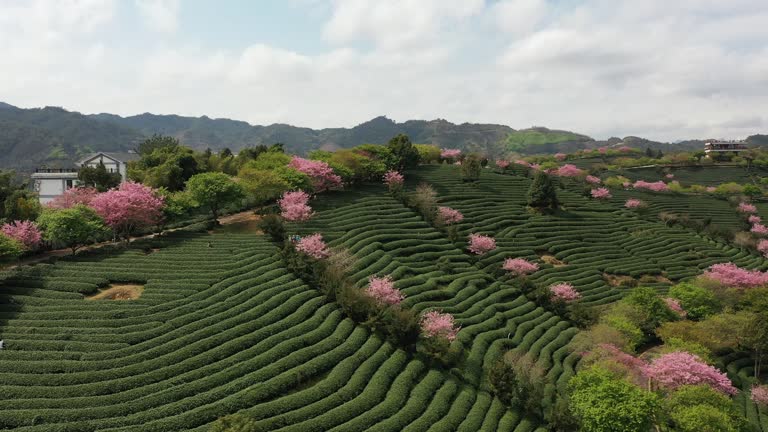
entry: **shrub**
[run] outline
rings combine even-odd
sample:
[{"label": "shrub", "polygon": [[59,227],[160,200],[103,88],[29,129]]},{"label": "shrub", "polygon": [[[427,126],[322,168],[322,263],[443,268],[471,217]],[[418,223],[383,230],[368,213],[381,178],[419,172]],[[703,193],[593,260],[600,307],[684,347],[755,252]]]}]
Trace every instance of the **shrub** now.
[{"label": "shrub", "polygon": [[259,228],[270,237],[273,242],[282,243],[286,237],[286,232],[282,217],[275,214],[267,214],[262,217],[258,224]]},{"label": "shrub", "polygon": [[4,233],[0,233],[0,262],[7,262],[12,261],[16,259],[21,256],[24,251],[24,245],[17,240],[10,237]]},{"label": "shrub", "polygon": [[422,183],[417,186],[415,193],[411,196],[411,205],[417,210],[428,223],[433,223],[436,217],[437,205],[437,193],[431,186],[425,183]]},{"label": "shrub", "polygon": [[688,318],[695,320],[700,320],[719,311],[720,305],[713,291],[706,288],[691,283],[685,282],[676,285],[670,288],[669,293],[670,296],[680,300],[680,306],[687,311]]}]

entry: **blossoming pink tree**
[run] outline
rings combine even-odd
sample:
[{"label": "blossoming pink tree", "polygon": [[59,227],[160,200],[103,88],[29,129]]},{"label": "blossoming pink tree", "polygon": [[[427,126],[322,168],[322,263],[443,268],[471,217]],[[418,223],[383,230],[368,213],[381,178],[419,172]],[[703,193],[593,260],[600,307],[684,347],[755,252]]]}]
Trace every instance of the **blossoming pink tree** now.
[{"label": "blossoming pink tree", "polygon": [[297,170],[305,174],[310,177],[315,192],[322,192],[331,189],[336,189],[342,187],[342,180],[326,162],[306,159],[294,155],[288,166]]},{"label": "blossoming pink tree", "polygon": [[756,213],[757,209],[755,205],[744,202],[741,202],[737,207],[737,211],[743,213]]},{"label": "blossoming pink tree", "polygon": [[754,223],[749,231],[759,236],[763,236],[768,235],[768,227],[760,223]]},{"label": "blossoming pink tree", "polygon": [[324,259],[330,257],[330,252],[327,246],[323,239],[321,234],[316,233],[302,238],[295,244],[296,250],[305,254],[315,259]]},{"label": "blossoming pink tree", "polygon": [[60,209],[68,209],[78,204],[82,204],[88,206],[93,198],[100,193],[95,188],[89,187],[75,187],[67,190],[61,195],[58,196],[48,203],[47,206]]},{"label": "blossoming pink tree", "polygon": [[727,287],[749,288],[762,286],[768,284],[768,273],[757,271],[752,271],[741,268],[732,263],[713,264],[703,275]]},{"label": "blossoming pink tree", "polygon": [[751,388],[751,400],[757,404],[764,407],[768,407],[768,385],[756,385]]},{"label": "blossoming pink tree", "polygon": [[669,191],[669,186],[665,183],[661,181],[653,182],[648,182],[641,180],[637,180],[633,185],[633,189],[643,189],[655,192],[664,192]]},{"label": "blossoming pink tree", "polygon": [[509,258],[505,260],[502,268],[516,276],[521,276],[533,273],[539,270],[538,264],[528,261],[522,258]]},{"label": "blossoming pink tree", "polygon": [[644,375],[650,379],[652,383],[658,384],[660,387],[672,390],[684,385],[690,385],[705,384],[720,392],[730,395],[735,395],[738,391],[724,373],[705,363],[697,356],[683,351],[661,355],[643,368]]},{"label": "blossoming pink tree", "polygon": [[756,247],[758,251],[762,253],[766,256],[768,257],[768,240],[764,239],[763,239],[758,242]]},{"label": "blossoming pink tree", "polygon": [[526,167],[530,167],[531,165],[530,163],[524,160],[520,159],[514,161],[515,164],[520,165]]},{"label": "blossoming pink tree", "polygon": [[385,173],[383,179],[384,184],[387,185],[389,192],[394,195],[398,195],[402,192],[404,183],[404,175],[396,171],[390,170]]},{"label": "blossoming pink tree", "polygon": [[127,238],[137,230],[157,225],[161,222],[163,217],[164,197],[160,196],[151,187],[133,182],[124,182],[116,188],[96,195],[91,201],[90,205],[109,227],[119,236]]},{"label": "blossoming pink tree", "polygon": [[638,199],[630,198],[632,199],[628,199],[625,203],[625,207],[629,209],[636,209],[643,208],[647,205],[642,201]]},{"label": "blossoming pink tree", "polygon": [[449,342],[453,342],[455,340],[460,329],[456,324],[453,316],[447,313],[441,313],[437,311],[429,311],[422,315],[420,322],[422,335],[428,338],[443,338]]},{"label": "blossoming pink tree", "polygon": [[567,157],[567,155],[563,153],[556,153],[554,156],[555,159],[559,161],[562,161],[566,159]]},{"label": "blossoming pink tree", "polygon": [[590,193],[592,197],[592,198],[599,199],[608,199],[612,197],[611,193],[610,192],[607,188],[602,187],[600,188],[596,188],[591,190]]},{"label": "blossoming pink tree", "polygon": [[750,215],[748,218],[748,222],[751,224],[757,224],[762,222],[761,217],[756,215]]},{"label": "blossoming pink tree", "polygon": [[687,312],[683,308],[678,299],[667,297],[663,299],[668,308],[677,314],[679,317],[684,318],[687,316]]},{"label": "blossoming pink tree", "polygon": [[496,160],[495,163],[497,167],[503,170],[505,170],[509,167],[510,163],[509,161],[505,160]]},{"label": "blossoming pink tree", "polygon": [[705,188],[705,191],[709,193],[713,193],[717,191],[716,187],[712,186],[710,186]]},{"label": "blossoming pink tree", "polygon": [[464,218],[463,214],[457,210],[449,207],[441,206],[438,209],[438,217],[442,223],[446,225],[450,225],[461,222]]},{"label": "blossoming pink tree", "polygon": [[571,284],[567,283],[559,283],[549,287],[551,294],[551,301],[560,301],[568,303],[580,299],[581,295]]},{"label": "blossoming pink tree", "polygon": [[469,239],[469,244],[468,248],[470,252],[478,255],[482,255],[496,248],[496,243],[493,237],[476,234],[470,234]]},{"label": "blossoming pink tree", "polygon": [[585,172],[574,165],[570,164],[565,164],[557,169],[556,175],[563,177],[576,177],[581,175]]},{"label": "blossoming pink tree", "polygon": [[288,221],[296,222],[307,221],[312,217],[313,213],[312,208],[308,205],[309,195],[305,192],[300,190],[298,191],[285,192],[280,200],[278,200],[278,204],[281,210],[281,216]]},{"label": "blossoming pink tree", "polygon": [[441,158],[449,160],[453,160],[457,159],[461,156],[461,152],[462,153],[460,149],[447,149],[443,148],[445,149],[441,149]]},{"label": "blossoming pink tree", "polygon": [[369,279],[369,284],[366,293],[378,303],[384,305],[398,305],[405,299],[405,295],[399,290],[394,287],[394,282],[390,276],[378,277],[371,276]]},{"label": "blossoming pink tree", "polygon": [[600,178],[592,175],[588,175],[585,177],[585,181],[588,183],[593,184],[601,184],[601,182],[602,182]]},{"label": "blossoming pink tree", "polygon": [[669,173],[671,174],[667,174],[666,173],[665,178],[669,179],[673,179],[675,177],[674,174]]},{"label": "blossoming pink tree", "polygon": [[26,250],[35,250],[40,243],[42,235],[39,229],[35,223],[30,221],[19,221],[17,220],[3,225],[1,230],[3,234],[17,241],[23,245]]}]

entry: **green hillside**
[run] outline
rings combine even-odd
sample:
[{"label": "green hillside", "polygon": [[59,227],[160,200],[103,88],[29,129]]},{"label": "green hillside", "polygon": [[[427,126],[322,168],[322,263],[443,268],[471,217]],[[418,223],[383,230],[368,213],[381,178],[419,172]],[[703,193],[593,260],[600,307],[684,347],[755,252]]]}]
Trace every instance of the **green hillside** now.
[{"label": "green hillside", "polygon": [[544,128],[532,128],[530,129],[520,130],[509,133],[504,142],[507,151],[519,151],[543,153],[550,153],[555,145],[566,143],[581,143],[593,140],[586,136],[567,131],[551,130]]}]

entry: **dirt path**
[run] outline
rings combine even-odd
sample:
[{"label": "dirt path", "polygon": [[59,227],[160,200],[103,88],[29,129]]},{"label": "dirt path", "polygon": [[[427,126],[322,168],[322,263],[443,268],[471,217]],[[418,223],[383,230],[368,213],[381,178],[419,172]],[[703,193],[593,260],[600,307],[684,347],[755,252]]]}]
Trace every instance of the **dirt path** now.
[{"label": "dirt path", "polygon": [[[0,268],[3,270],[9,270],[21,266],[34,264],[46,261],[50,258],[68,256],[72,254],[72,250],[67,248],[48,251],[25,258],[7,266]],[[219,223],[223,226],[246,222],[251,222],[256,223],[260,217],[254,213],[254,209],[219,217]],[[78,251],[97,249],[105,246],[114,245],[116,242],[108,241],[82,247]],[[132,242],[139,239],[153,238],[159,234],[157,232],[143,236],[131,237],[128,242]],[[182,229],[187,226],[172,229],[164,230],[163,233],[167,233]]]}]

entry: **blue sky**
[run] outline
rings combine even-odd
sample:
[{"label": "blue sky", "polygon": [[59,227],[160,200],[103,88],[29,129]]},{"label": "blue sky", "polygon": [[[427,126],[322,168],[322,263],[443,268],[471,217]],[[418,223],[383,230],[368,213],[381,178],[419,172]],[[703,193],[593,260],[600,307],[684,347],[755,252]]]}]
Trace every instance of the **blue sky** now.
[{"label": "blue sky", "polygon": [[618,2],[611,0],[221,0],[0,0],[0,100],[23,107],[54,105],[86,113],[107,112],[128,115],[146,112],[241,119],[254,124],[286,123],[311,127],[350,127],[382,114],[397,120],[443,118],[455,122],[503,123],[519,129],[535,125],[572,130],[598,137],[637,135],[662,140],[715,137],[736,138],[768,130],[768,25],[768,2],[761,0],[653,0]]}]

